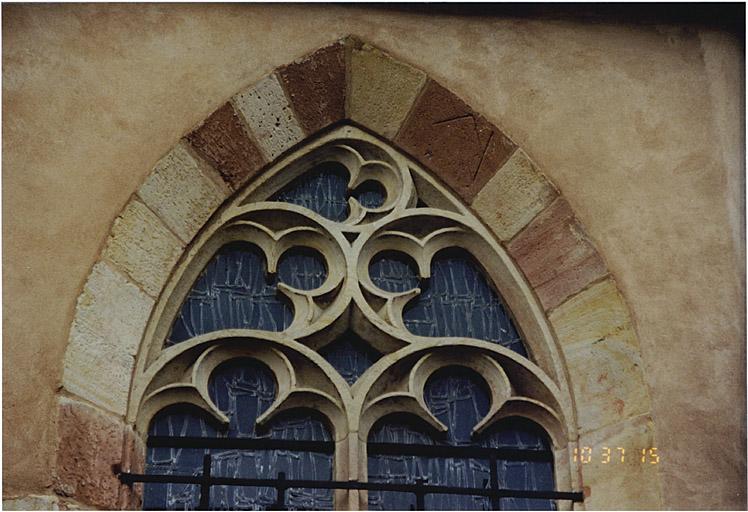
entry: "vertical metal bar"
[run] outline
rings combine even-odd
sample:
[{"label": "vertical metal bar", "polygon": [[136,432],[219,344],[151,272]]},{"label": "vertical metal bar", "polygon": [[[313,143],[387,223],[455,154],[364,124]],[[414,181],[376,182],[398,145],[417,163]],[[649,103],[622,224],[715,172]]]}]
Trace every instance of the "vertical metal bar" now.
[{"label": "vertical metal bar", "polygon": [[497,511],[501,510],[501,501],[498,494],[499,485],[498,472],[498,463],[496,453],[491,453],[489,458],[490,466],[490,488],[493,492],[491,495],[491,501],[492,509]]},{"label": "vertical metal bar", "polygon": [[273,507],[273,510],[286,510],[286,502],[285,504],[287,485],[285,484],[286,480],[286,476],[285,472],[279,472],[278,475],[275,488],[276,490],[276,502]]},{"label": "vertical metal bar", "polygon": [[[425,493],[422,491],[417,489],[415,492],[416,496],[416,510],[422,511],[426,510],[425,505]],[[414,481],[417,487],[422,487],[424,483],[424,478],[418,478]]]},{"label": "vertical metal bar", "polygon": [[202,479],[200,486],[200,499],[198,507],[198,510],[210,510],[210,498],[211,476],[211,468],[212,464],[211,457],[209,453],[204,455]]}]

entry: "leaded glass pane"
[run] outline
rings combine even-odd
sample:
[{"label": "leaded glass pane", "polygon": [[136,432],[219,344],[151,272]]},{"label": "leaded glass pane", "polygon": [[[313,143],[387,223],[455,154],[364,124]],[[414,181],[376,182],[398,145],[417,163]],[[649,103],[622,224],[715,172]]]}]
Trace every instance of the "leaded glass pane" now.
[{"label": "leaded glass pane", "polygon": [[320,351],[321,355],[340,373],[349,385],[353,385],[358,378],[382,356],[352,332],[348,331]]},{"label": "leaded glass pane", "polygon": [[466,337],[489,341],[498,343],[526,357],[527,355],[523,342],[501,299],[468,253],[461,251],[444,251],[434,258],[431,269],[432,277],[422,290],[421,294],[411,301],[403,314],[404,323],[409,331],[417,335],[433,337]]},{"label": "leaded glass pane", "polygon": [[328,219],[338,222],[344,221],[348,216],[349,212],[348,197],[352,194],[366,208],[375,208],[381,206],[385,199],[385,192],[382,186],[372,181],[365,181],[350,195],[347,187],[349,179],[348,171],[343,165],[330,162],[321,165],[297,178],[279,192],[272,196],[271,200],[291,203],[304,207]]},{"label": "leaded glass pane", "polygon": [[[269,407],[275,397],[276,385],[271,371],[259,362],[243,359],[227,363],[219,367],[212,376],[209,388],[211,399],[231,419],[228,429],[220,430],[208,420],[204,413],[191,409],[167,409],[155,418],[150,429],[150,435],[269,438],[274,439],[330,441],[331,437],[324,423],[312,412],[300,412],[280,418],[262,432],[256,428],[256,418]],[[250,478],[276,478],[278,473],[284,471],[289,479],[311,479],[328,480],[332,478],[332,455],[274,450],[241,450],[149,448],[147,455],[147,472],[153,474],[183,474],[198,475],[202,473],[202,458],[205,453],[211,453],[213,460],[213,476]],[[265,510],[276,501],[275,489],[269,488],[214,486],[211,492],[211,508],[217,510]],[[148,484],[145,491],[144,509],[194,509],[200,500],[197,486],[178,484]],[[332,506],[332,492],[328,490],[290,489],[287,493],[287,503],[291,510],[330,510]]]},{"label": "leaded glass pane", "polygon": [[403,292],[416,288],[420,280],[415,262],[410,258],[404,254],[393,251],[385,251],[376,255],[371,261],[369,268],[369,274],[372,281],[376,286],[385,291],[390,292]]},{"label": "leaded glass pane", "polygon": [[268,275],[264,255],[256,246],[244,243],[235,243],[222,247],[211,260],[196,281],[184,302],[174,323],[166,344],[171,345],[201,334],[232,328],[241,328],[274,331],[282,331],[290,325],[293,319],[293,309],[288,299],[277,290],[278,280],[300,289],[313,289],[318,287],[326,280],[327,273],[323,257],[317,251],[293,248],[280,259],[277,279]]},{"label": "leaded glass pane", "polygon": [[[548,444],[541,430],[532,423],[519,420],[503,422],[479,439],[471,439],[471,430],[488,411],[490,395],[482,379],[472,372],[462,369],[450,368],[439,372],[430,378],[424,390],[424,398],[429,408],[449,429],[443,438],[429,435],[427,430],[403,416],[387,419],[374,427],[370,435],[369,442],[424,444],[445,444],[455,446],[477,446],[508,447],[549,450]],[[490,478],[489,459],[466,459],[411,456],[375,455],[368,458],[369,480],[375,482],[414,483],[418,477],[432,485],[483,488]],[[499,466],[499,482],[502,487],[527,490],[554,489],[552,464],[548,462],[516,462],[500,461]],[[491,510],[491,501],[485,497],[442,495],[426,495],[425,506],[431,510]],[[375,510],[406,510],[415,505],[415,496],[408,493],[369,492],[369,508]],[[530,500],[513,498],[502,500],[502,510],[523,510],[528,509],[553,510],[554,504],[549,500]]]}]

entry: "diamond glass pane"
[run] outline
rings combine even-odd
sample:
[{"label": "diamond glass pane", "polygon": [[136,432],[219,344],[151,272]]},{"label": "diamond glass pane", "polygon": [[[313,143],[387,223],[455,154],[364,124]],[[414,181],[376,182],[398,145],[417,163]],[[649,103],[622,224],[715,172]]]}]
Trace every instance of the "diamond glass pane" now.
[{"label": "diamond glass pane", "polygon": [[[269,369],[257,361],[244,359],[230,362],[219,367],[212,376],[209,388],[212,401],[231,419],[228,429],[220,429],[202,412],[195,409],[168,409],[160,413],[151,424],[150,435],[171,436],[237,437],[324,441],[330,441],[331,437],[323,422],[312,412],[300,412],[277,419],[267,429],[259,430],[256,426],[256,418],[269,407],[276,393],[275,379]],[[204,453],[211,453],[213,462],[212,474],[216,476],[242,478],[275,478],[282,470],[289,479],[331,480],[332,476],[332,455],[274,450],[248,450],[147,448],[146,472],[150,474],[177,474],[198,475],[202,473],[202,461]],[[275,489],[270,488],[212,486],[210,504],[212,510],[265,510],[276,501]],[[180,484],[145,484],[144,509],[195,509],[199,502],[199,486]],[[287,493],[287,504],[291,510],[332,510],[332,490],[290,489]]]},{"label": "diamond glass pane", "polygon": [[[469,370],[450,368],[432,375],[424,390],[424,398],[431,412],[450,429],[444,437],[430,434],[427,428],[411,418],[401,415],[388,418],[374,427],[369,437],[369,442],[424,444],[443,444],[455,446],[476,446],[509,447],[549,451],[550,447],[542,430],[531,422],[518,419],[505,420],[477,440],[471,438],[471,430],[489,409],[489,393],[482,379]],[[484,488],[490,477],[489,459],[411,456],[407,455],[375,455],[368,458],[368,477],[371,482],[414,483],[419,477],[432,485]],[[504,488],[528,490],[554,490],[552,462],[517,462],[499,461],[499,485]],[[433,494],[426,496],[425,505],[428,510],[491,510],[490,498]],[[373,510],[407,510],[415,506],[415,497],[412,493],[369,492],[369,508]],[[554,510],[553,500],[501,499],[502,510]]]}]

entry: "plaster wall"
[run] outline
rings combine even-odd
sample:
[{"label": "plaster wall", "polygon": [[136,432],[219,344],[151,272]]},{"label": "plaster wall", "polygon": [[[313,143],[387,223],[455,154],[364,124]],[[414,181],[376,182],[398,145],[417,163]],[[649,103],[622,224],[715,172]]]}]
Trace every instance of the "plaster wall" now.
[{"label": "plaster wall", "polygon": [[736,41],[718,32],[663,26],[632,26],[518,19],[429,15],[343,6],[195,5],[66,6],[16,5],[3,7],[3,234],[4,238],[3,469],[4,496],[44,494],[51,485],[56,437],[56,393],[60,385],[64,352],[77,298],[115,218],[158,159],[186,133],[233,94],[277,67],[347,34],[354,33],[430,74],[490,119],[528,153],[561,190],[594,241],[628,301],[639,336],[658,436],[664,508],[745,508],[745,375],[743,54]]}]

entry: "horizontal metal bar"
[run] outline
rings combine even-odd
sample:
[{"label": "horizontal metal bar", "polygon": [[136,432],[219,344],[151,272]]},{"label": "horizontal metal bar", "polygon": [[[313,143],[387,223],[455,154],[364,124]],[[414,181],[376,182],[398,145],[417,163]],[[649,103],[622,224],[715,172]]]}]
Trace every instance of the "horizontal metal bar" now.
[{"label": "horizontal metal bar", "polygon": [[[577,492],[502,489],[471,488],[431,485],[379,483],[373,482],[299,480],[283,480],[282,488],[339,489],[433,494],[467,495],[505,498],[512,497],[517,498],[567,500],[578,502],[583,501],[583,492]],[[174,475],[151,475],[127,473],[119,473],[119,480],[128,485],[136,482],[153,483],[178,483],[199,485],[205,481],[202,476]],[[260,479],[217,477],[210,477],[209,485],[222,485],[264,487],[278,487],[279,481],[275,479]]]},{"label": "horizontal metal bar", "polygon": [[449,457],[460,458],[465,457],[483,459],[489,459],[493,453],[498,460],[525,461],[553,461],[553,455],[551,451],[530,450],[510,448],[499,448],[463,446],[424,445],[389,443],[367,443],[367,455],[411,455],[429,457]]},{"label": "horizontal metal bar", "polygon": [[[536,461],[553,462],[553,454],[549,451],[531,450],[512,448],[499,448],[464,446],[427,445],[388,443],[367,443],[367,451],[369,455],[410,455],[428,457],[444,457],[489,459],[493,453],[499,460],[524,461]],[[304,441],[269,439],[188,437],[150,436],[147,441],[148,447],[159,447],[207,449],[286,450],[333,454],[335,447],[334,442],[322,441]]]},{"label": "horizontal metal bar", "polygon": [[304,441],[269,439],[231,438],[181,437],[160,436],[148,436],[147,447],[192,448],[196,449],[267,450],[279,450],[298,451],[333,454],[335,449],[334,443],[325,441]]}]

